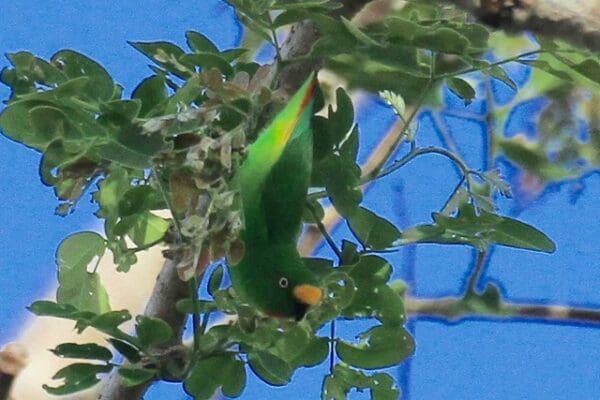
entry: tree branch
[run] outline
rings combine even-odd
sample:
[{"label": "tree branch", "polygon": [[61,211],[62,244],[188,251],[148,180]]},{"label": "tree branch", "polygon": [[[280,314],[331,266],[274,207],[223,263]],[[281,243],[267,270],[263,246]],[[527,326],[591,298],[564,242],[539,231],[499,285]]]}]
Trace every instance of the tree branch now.
[{"label": "tree branch", "polygon": [[[173,330],[174,334],[174,341],[161,345],[163,346],[170,347],[181,343],[181,339],[185,321],[185,316],[177,310],[175,306],[178,300],[188,297],[189,293],[188,283],[181,280],[178,275],[177,270],[177,261],[167,259],[158,276],[153,291],[145,309],[144,315],[156,318],[160,318],[169,324]],[[100,400],[127,400],[140,399],[148,388],[151,382],[146,383],[133,387],[127,387],[122,384],[119,374],[114,371],[111,375],[103,389],[99,397]]]},{"label": "tree branch", "polygon": [[568,1],[560,0],[444,0],[449,3],[470,13],[483,22],[494,27],[499,27],[511,32],[518,32],[528,30],[541,35],[565,40],[593,51],[600,51],[600,0],[572,0]]},{"label": "tree branch", "polygon": [[557,323],[590,323],[600,327],[600,309],[580,308],[561,305],[545,305],[521,303],[501,302],[498,307],[485,310],[474,310],[467,300],[461,297],[423,298],[406,297],[405,302],[406,312],[416,318],[431,318],[444,322],[451,322],[455,323],[471,317],[483,317],[500,320],[514,318],[534,319]]}]

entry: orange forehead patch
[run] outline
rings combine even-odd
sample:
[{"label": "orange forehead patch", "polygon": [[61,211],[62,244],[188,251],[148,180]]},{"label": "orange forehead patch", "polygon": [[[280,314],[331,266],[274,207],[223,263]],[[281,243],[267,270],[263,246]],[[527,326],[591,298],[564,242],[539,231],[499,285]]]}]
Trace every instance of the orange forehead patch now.
[{"label": "orange forehead patch", "polygon": [[293,294],[296,299],[301,302],[308,305],[314,305],[318,303],[321,299],[323,295],[323,290],[316,286],[308,284],[303,284],[297,286],[293,288]]}]

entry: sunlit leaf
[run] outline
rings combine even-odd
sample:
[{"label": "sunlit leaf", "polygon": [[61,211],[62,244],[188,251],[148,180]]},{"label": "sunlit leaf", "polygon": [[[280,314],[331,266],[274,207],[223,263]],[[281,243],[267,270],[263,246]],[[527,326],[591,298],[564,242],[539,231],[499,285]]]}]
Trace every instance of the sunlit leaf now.
[{"label": "sunlit leaf", "polygon": [[102,285],[98,274],[87,270],[89,264],[96,258],[102,257],[106,248],[105,240],[95,232],[80,232],[66,238],[61,244],[57,252],[56,260],[59,270],[58,274],[59,286],[57,293],[57,302],[64,304],[70,304],[83,311],[91,311],[97,313],[103,313],[110,310],[108,295]]},{"label": "sunlit leaf", "polygon": [[347,343],[339,339],[336,344],[336,352],[342,361],[353,366],[366,369],[378,369],[392,366],[400,362],[414,352],[414,341],[408,332],[402,328],[396,327],[389,328],[384,326],[377,326],[360,335],[361,339],[357,345]]}]

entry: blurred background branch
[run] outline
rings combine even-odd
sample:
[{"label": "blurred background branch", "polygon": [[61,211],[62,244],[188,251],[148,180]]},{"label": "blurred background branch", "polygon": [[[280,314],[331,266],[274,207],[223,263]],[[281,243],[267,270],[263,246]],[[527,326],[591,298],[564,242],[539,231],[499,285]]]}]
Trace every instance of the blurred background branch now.
[{"label": "blurred background branch", "polygon": [[600,51],[600,0],[573,0],[569,1],[555,0],[445,0],[446,3],[452,4],[468,12],[486,24],[512,32],[530,31],[545,36],[565,40],[595,52]]}]

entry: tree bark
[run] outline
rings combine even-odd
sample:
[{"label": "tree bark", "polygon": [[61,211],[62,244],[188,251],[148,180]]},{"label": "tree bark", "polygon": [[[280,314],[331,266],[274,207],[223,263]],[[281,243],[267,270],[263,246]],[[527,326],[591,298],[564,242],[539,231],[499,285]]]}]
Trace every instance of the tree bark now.
[{"label": "tree bark", "polygon": [[443,0],[468,12],[486,24],[512,32],[530,31],[551,38],[562,39],[595,52],[600,51],[600,0]]},{"label": "tree bark", "polygon": [[[166,260],[164,265],[157,278],[157,280],[144,312],[144,315],[156,318],[160,318],[169,324],[173,330],[175,341],[166,344],[169,346],[180,344],[186,316],[179,312],[175,307],[178,300],[189,297],[189,289],[188,282],[185,282],[180,279],[177,272],[177,262],[172,260]],[[122,384],[120,377],[115,370],[109,378],[98,398],[102,400],[125,400],[140,399],[148,388],[151,382],[132,387],[127,387]]]}]

